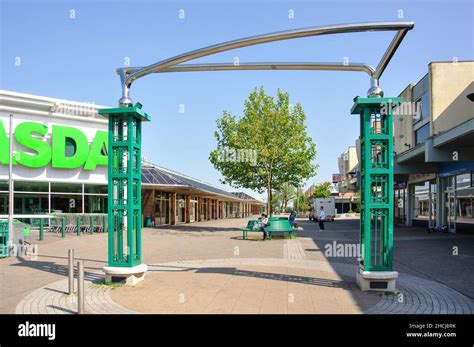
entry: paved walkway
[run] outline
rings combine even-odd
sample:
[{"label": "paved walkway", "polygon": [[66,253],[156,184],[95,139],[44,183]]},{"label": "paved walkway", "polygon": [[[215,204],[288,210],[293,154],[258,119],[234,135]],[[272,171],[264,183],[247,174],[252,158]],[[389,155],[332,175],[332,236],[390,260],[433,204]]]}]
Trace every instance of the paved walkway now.
[{"label": "paved walkway", "polygon": [[[405,255],[398,261],[396,252],[395,267],[401,273],[397,283],[397,293],[388,295],[370,292],[361,292],[355,284],[356,257],[325,257],[326,244],[334,242],[351,242],[357,238],[357,221],[345,220],[327,224],[327,232],[316,232],[314,223],[301,221],[302,228],[297,239],[291,240],[279,238],[262,243],[260,234],[243,241],[237,228],[246,222],[240,219],[182,225],[175,228],[145,229],[143,237],[144,261],[150,268],[145,281],[134,287],[126,286],[115,288],[102,284],[103,278],[100,269],[105,264],[106,234],[77,236],[69,235],[64,240],[49,234],[45,243],[40,244],[40,255],[36,261],[12,258],[0,260],[0,272],[2,283],[1,312],[30,313],[72,313],[76,311],[76,295],[67,296],[66,263],[67,249],[73,247],[86,265],[86,313],[372,313],[376,314],[395,313],[474,313],[474,304],[465,288],[473,285],[472,276],[463,276],[459,272],[445,276],[443,266],[425,271],[425,264],[411,263],[411,259],[419,259],[420,247],[434,242],[437,250],[451,247],[454,241],[464,253],[470,255],[473,237],[469,235],[427,235],[418,230],[404,230],[396,233],[396,250]],[[453,268],[452,262],[457,262],[460,268],[469,267],[472,274],[471,257],[447,258],[446,252],[437,253],[438,260],[447,263],[444,267]],[[423,262],[432,262],[426,257],[422,257]]]}]

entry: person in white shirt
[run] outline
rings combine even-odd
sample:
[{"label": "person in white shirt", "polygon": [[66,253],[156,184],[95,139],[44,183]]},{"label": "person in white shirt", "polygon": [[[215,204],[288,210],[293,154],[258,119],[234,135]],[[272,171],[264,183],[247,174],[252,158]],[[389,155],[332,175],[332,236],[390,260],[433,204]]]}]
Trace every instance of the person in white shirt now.
[{"label": "person in white shirt", "polygon": [[268,219],[266,214],[264,213],[262,213],[262,215],[260,219],[260,227],[263,232],[263,239],[264,241],[267,237],[266,227],[268,226]]},{"label": "person in white shirt", "polygon": [[320,231],[321,231],[325,230],[324,226],[324,222],[326,218],[326,217],[323,206],[321,206],[321,207],[318,220],[319,221],[319,225]]}]

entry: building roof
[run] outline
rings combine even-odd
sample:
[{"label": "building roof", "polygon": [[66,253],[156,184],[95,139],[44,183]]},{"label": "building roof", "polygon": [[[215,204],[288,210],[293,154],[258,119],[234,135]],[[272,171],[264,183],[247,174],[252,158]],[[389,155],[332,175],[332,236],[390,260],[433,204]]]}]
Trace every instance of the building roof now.
[{"label": "building roof", "polygon": [[256,200],[256,199],[249,195],[243,192],[232,192],[230,193],[237,197],[244,200]]},{"label": "building roof", "polygon": [[167,186],[185,187],[192,188],[213,194],[224,196],[236,200],[252,200],[258,202],[260,202],[247,194],[243,193],[246,197],[232,193],[226,191],[211,184],[195,178],[173,171],[148,162],[144,162],[142,168],[142,183],[145,184]]}]

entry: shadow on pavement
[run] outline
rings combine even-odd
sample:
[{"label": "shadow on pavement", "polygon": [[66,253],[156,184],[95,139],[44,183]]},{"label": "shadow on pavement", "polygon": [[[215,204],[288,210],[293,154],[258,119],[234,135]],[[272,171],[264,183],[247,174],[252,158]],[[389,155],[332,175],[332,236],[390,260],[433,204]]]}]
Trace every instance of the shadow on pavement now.
[{"label": "shadow on pavement", "polygon": [[[38,261],[26,260],[22,258],[18,258],[20,262],[10,265],[16,267],[28,267],[33,269],[47,272],[56,274],[61,276],[68,277],[68,266],[64,265],[60,265],[53,262],[42,261]],[[100,283],[104,281],[104,276],[95,273],[84,271],[84,277],[86,281],[90,281],[93,283]]]}]

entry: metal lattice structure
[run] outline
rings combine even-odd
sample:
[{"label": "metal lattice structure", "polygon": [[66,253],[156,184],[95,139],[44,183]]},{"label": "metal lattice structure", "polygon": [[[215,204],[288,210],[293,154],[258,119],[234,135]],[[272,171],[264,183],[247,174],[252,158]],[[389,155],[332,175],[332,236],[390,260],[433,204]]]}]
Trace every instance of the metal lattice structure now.
[{"label": "metal lattice structure", "polygon": [[393,187],[393,106],[402,102],[402,98],[363,98],[357,97],[350,113],[360,115],[360,159],[361,193],[360,232],[360,244],[363,245],[361,252],[360,266],[365,271],[392,271],[393,255],[393,208],[394,204]]},{"label": "metal lattice structure", "polygon": [[[380,22],[331,25],[289,30],[244,38],[217,44],[185,53],[142,67],[128,67],[116,69],[121,81],[122,95],[119,101],[120,108],[100,111],[110,119],[109,133],[109,266],[132,266],[140,263],[141,255],[140,235],[141,229],[141,191],[139,182],[141,141],[139,132],[128,135],[127,140],[123,139],[125,123],[129,134],[130,129],[140,129],[140,120],[149,120],[149,116],[142,112],[140,107],[134,106],[130,94],[131,85],[137,80],[150,74],[159,73],[205,71],[254,70],[315,70],[354,71],[367,73],[370,78],[370,87],[367,93],[368,98],[356,98],[352,113],[360,114],[361,120],[361,202],[362,208],[360,241],[363,248],[361,267],[368,271],[390,271],[392,267],[393,227],[393,162],[392,113],[381,114],[382,106],[390,102],[402,102],[397,98],[383,98],[383,91],[379,85],[379,80],[407,32],[414,27],[414,22]],[[196,59],[239,48],[273,42],[298,38],[325,35],[374,31],[396,31],[395,35],[375,68],[365,63],[311,62],[252,62],[237,64],[221,63],[199,64],[183,64]],[[131,251],[123,253],[125,238]],[[127,230],[127,237],[122,236]]]},{"label": "metal lattice structure", "polygon": [[141,230],[142,226],[141,203],[141,122],[150,120],[149,116],[141,110],[141,104],[137,103],[132,107],[105,109],[100,110],[99,114],[109,117],[108,146],[108,179],[109,183],[108,196],[108,226],[109,230],[108,241],[108,265],[114,267],[131,267],[141,264],[142,253],[141,248]]}]

